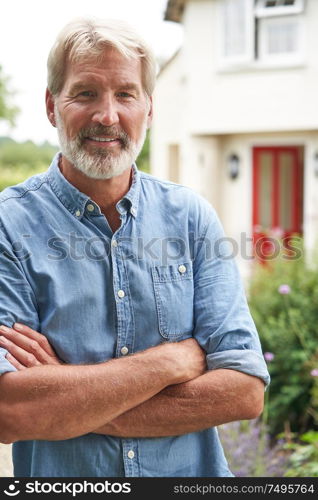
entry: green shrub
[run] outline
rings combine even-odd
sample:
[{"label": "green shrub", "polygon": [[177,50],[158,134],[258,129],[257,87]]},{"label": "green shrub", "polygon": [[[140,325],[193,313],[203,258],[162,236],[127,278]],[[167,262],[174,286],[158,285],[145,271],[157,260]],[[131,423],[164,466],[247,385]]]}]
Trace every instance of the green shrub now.
[{"label": "green shrub", "polygon": [[275,435],[283,431],[286,426],[296,433],[302,433],[311,428],[316,428],[318,424],[317,412],[318,406],[318,372],[318,273],[317,266],[308,268],[301,250],[302,257],[293,260],[289,260],[281,256],[264,266],[259,265],[255,272],[251,282],[249,293],[249,302],[252,314],[259,332],[263,349],[267,358],[272,381],[269,390],[268,422],[271,433]]},{"label": "green shrub", "polygon": [[56,147],[49,144],[50,143],[45,143],[40,146],[35,145],[32,141],[27,141],[23,143],[18,143],[11,139],[7,138],[0,138],[0,191],[9,186],[17,184],[24,181],[27,178],[35,174],[46,170],[50,164],[54,155],[57,151]]},{"label": "green shrub", "polygon": [[318,432],[310,431],[300,436],[300,442],[285,445],[285,449],[293,452],[289,459],[288,469],[284,477],[318,477]]}]

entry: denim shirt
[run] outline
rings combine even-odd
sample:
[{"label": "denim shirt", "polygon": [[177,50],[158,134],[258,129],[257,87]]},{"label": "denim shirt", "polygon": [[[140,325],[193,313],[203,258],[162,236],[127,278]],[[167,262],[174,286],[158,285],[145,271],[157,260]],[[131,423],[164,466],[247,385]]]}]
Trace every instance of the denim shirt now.
[{"label": "denim shirt", "polygon": [[[57,154],[47,172],[32,177],[23,183],[6,189],[0,194],[0,323],[9,326],[19,321],[46,335],[61,360],[71,364],[90,364],[124,356],[169,341],[178,341],[194,336],[206,353],[208,369],[229,368],[259,377],[267,384],[269,377],[256,330],[249,311],[237,268],[228,250],[221,225],[213,209],[205,200],[188,188],[168,182],[138,171],[134,164],[131,189],[117,204],[121,224],[114,234],[96,203],[69,183],[59,171]],[[231,476],[215,427],[179,436],[155,438],[121,438],[90,433],[76,438],[59,441],[22,441],[14,444],[13,458],[15,476],[85,477],[182,476]],[[0,348],[0,373],[16,370],[5,358],[6,351]]]}]

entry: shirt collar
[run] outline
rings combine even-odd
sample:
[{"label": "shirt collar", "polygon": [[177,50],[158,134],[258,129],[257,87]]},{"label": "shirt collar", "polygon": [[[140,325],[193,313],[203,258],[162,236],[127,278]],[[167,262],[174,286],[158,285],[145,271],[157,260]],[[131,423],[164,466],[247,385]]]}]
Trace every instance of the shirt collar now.
[{"label": "shirt collar", "polygon": [[[59,161],[61,153],[57,153],[53,159],[48,171],[48,177],[51,188],[60,201],[75,218],[81,219],[84,214],[86,205],[89,203],[93,204],[97,208],[97,204],[93,201],[85,194],[80,191],[74,186],[64,177],[59,168]],[[140,189],[140,174],[135,163],[132,166],[132,183],[130,188],[126,195],[117,203],[116,207],[121,214],[130,211],[133,217],[137,217]]]},{"label": "shirt collar", "polygon": [[[134,218],[137,216],[139,203],[140,191],[140,173],[135,163],[132,166],[132,182],[129,190],[126,194],[121,201],[119,201],[117,205],[127,200],[129,205],[128,209]],[[127,207],[127,201],[126,204]]]}]

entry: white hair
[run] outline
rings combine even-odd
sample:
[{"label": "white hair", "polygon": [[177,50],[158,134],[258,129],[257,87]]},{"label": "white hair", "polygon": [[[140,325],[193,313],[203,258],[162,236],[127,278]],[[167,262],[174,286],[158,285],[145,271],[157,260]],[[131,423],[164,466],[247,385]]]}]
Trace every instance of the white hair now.
[{"label": "white hair", "polygon": [[80,18],[72,21],[65,26],[58,35],[56,40],[49,54],[47,63],[48,73],[48,88],[53,96],[57,96],[60,92],[63,86],[67,63],[88,59],[94,59],[99,60],[102,56],[105,48],[111,47],[127,58],[141,58],[142,72],[142,82],[144,90],[148,96],[152,95],[155,86],[156,70],[156,62],[153,52],[147,44],[131,26],[125,22],[120,20],[99,20],[92,18]]}]

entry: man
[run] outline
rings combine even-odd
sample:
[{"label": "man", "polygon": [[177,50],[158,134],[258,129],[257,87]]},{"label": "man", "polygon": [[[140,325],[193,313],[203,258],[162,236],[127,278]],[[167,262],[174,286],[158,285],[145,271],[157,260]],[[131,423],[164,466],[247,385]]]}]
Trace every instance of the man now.
[{"label": "man", "polygon": [[214,426],[230,421],[257,417],[262,411],[264,388],[269,379],[256,331],[250,315],[234,262],[227,253],[222,230],[213,209],[190,189],[154,178],[138,171],[134,162],[140,151],[152,117],[152,98],[155,76],[155,63],[151,52],[135,32],[122,23],[82,20],[69,23],[60,34],[48,58],[47,116],[58,132],[61,149],[47,172],[3,192],[0,197],[1,247],[0,274],[1,364],[0,391],[0,436],[3,443],[14,442],[14,467],[16,476],[231,476]]}]

